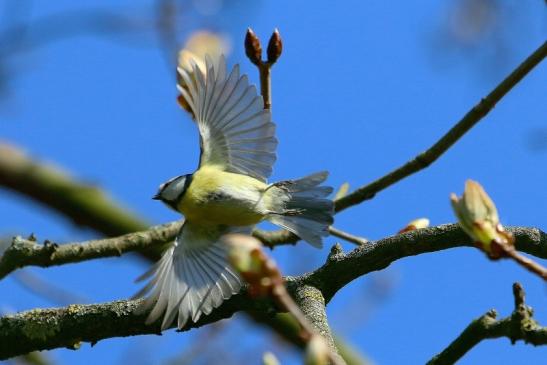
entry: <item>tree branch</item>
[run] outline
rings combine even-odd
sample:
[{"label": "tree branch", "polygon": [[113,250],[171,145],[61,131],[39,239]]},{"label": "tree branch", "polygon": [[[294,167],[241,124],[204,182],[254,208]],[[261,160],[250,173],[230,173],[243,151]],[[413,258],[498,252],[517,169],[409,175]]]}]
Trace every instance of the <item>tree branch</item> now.
[{"label": "tree branch", "polygon": [[427,150],[393,171],[373,182],[358,189],[351,193],[335,201],[335,210],[338,212],[372,198],[380,191],[390,186],[406,177],[419,171],[427,167],[435,161],[451,147],[466,133],[491,111],[498,102],[520,81],[536,66],[547,57],[547,42],[545,42],[523,62],[484,98],[476,105],[455,125],[439,140]]},{"label": "tree branch", "polygon": [[14,270],[26,266],[48,267],[105,257],[120,256],[124,253],[132,251],[142,251],[172,241],[180,228],[182,222],[172,222],[167,224],[152,227],[146,231],[135,232],[113,238],[94,240],[78,243],[71,243],[60,245],[47,241],[43,244],[38,244],[34,241],[15,236],[11,244],[0,258],[0,280]]},{"label": "tree branch", "polygon": [[326,308],[326,304],[322,294],[318,289],[312,286],[305,285],[297,287],[294,291],[294,301],[298,304],[298,308],[312,325],[314,330],[325,340],[331,351],[331,361],[333,365],[346,363],[338,354],[338,349],[336,345],[329,325],[327,319]]},{"label": "tree branch", "polygon": [[496,320],[497,314],[496,310],[491,310],[471,323],[448,347],[429,361],[428,365],[438,365],[453,364],[462,357],[475,346],[485,339],[494,339],[504,337],[509,338],[513,344],[518,340],[522,340],[526,343],[530,343],[534,345],[547,345],[547,327],[540,326],[533,318],[533,309],[524,303],[524,292],[522,286],[518,283],[514,283],[513,288],[515,300],[515,309],[511,315],[501,320]]},{"label": "tree branch", "polygon": [[[27,353],[36,350],[43,350],[64,347],[77,350],[82,342],[88,342],[93,345],[103,339],[114,337],[122,337],[147,334],[161,334],[159,322],[149,326],[145,325],[146,314],[134,314],[140,301],[127,300],[101,304],[83,305],[72,305],[64,308],[54,309],[38,309],[0,318],[0,360]],[[208,316],[204,316],[198,323],[190,323],[185,326],[183,331],[202,326],[231,316],[237,311],[248,309],[258,309],[260,303],[248,299],[245,295],[240,294],[233,297]]]},{"label": "tree branch", "polygon": [[[42,245],[32,241],[16,237],[0,258],[0,280],[15,269],[26,266],[35,266],[46,267],[78,262],[99,258],[119,256],[127,252],[151,249],[172,241],[180,228],[181,222],[176,221],[167,224],[155,226],[146,231],[137,232],[111,238],[59,245],[48,242]],[[470,238],[461,230],[457,224],[449,224],[417,230],[385,238],[377,241],[366,241],[357,248],[346,255],[340,254],[333,255],[325,265],[314,273],[329,267],[329,261],[352,260],[357,258],[369,260],[372,256],[377,262],[386,262],[385,266],[359,274],[358,265],[363,268],[373,268],[367,260],[366,265],[353,263],[348,264],[349,271],[355,274],[354,278],[369,272],[385,268],[392,262],[402,257],[456,247],[467,246],[474,246]],[[540,258],[547,258],[547,233],[535,228],[519,227],[505,227],[516,236],[516,249],[530,254]],[[267,245],[280,243],[269,240],[269,234],[275,232],[266,232],[257,230],[252,234]],[[337,262],[336,267],[344,265]],[[343,281],[343,285],[348,283]]]},{"label": "tree branch", "polygon": [[131,232],[144,230],[149,226],[141,220],[107,196],[99,188],[78,182],[73,179],[64,172],[52,166],[35,161],[25,155],[22,151],[15,147],[4,143],[0,143],[0,185],[22,194],[57,211],[73,221],[77,225],[89,227],[108,236],[117,236]]},{"label": "tree branch", "polygon": [[[355,279],[371,272],[381,270],[387,267],[396,260],[406,257],[458,247],[472,247],[476,249],[471,239],[457,224],[449,224],[412,231],[371,242],[365,246],[360,246],[346,254],[336,252],[330,256],[323,266],[312,272],[297,278],[303,282],[316,287],[321,290],[327,304],[337,291]],[[547,258],[547,234],[539,229],[522,227],[504,227],[515,236],[515,247],[520,251],[542,258]]]},{"label": "tree branch", "polygon": [[503,251],[512,259],[517,263],[532,273],[537,275],[543,279],[543,280],[547,280],[547,269],[533,260],[520,254],[512,247],[509,249]]},{"label": "tree branch", "polygon": [[[155,333],[159,333],[160,323],[150,326],[144,326],[144,320],[147,314],[138,316],[132,313],[138,302],[132,301],[119,301],[98,305],[74,306],[58,309],[35,310],[0,318],[0,358],[5,358],[36,350],[72,346],[79,341],[94,343],[105,338]],[[451,224],[412,231],[383,239],[358,247],[347,254],[335,251],[322,267],[306,275],[286,278],[288,290],[293,297],[297,297],[298,290],[307,286],[317,288],[327,304],[335,293],[354,279],[371,272],[383,269],[395,261],[405,257],[457,247],[472,246],[472,240],[455,224]],[[197,327],[229,317],[238,311],[245,310],[255,314],[260,318],[278,311],[270,302],[248,300],[247,296],[240,293],[227,301],[209,315],[204,317],[196,324],[189,323],[183,330]],[[507,229],[515,235],[517,249],[542,258],[547,258],[547,235],[538,229],[517,227]]]},{"label": "tree branch", "polygon": [[[93,259],[120,256],[125,253],[135,251],[139,252],[148,251],[161,251],[161,246],[174,240],[182,224],[182,220],[151,227],[147,230],[131,233],[116,237],[75,243],[70,243],[59,245],[47,240],[41,245],[30,239],[25,239],[19,236],[13,238],[12,243],[0,257],[0,280],[16,269],[29,266],[47,267],[79,262]],[[337,236],[355,244],[362,245],[369,243],[366,239],[352,235],[330,226],[330,231]],[[269,233],[261,230],[255,230],[253,234],[260,237]],[[271,243],[263,239],[264,244],[271,247]]]}]

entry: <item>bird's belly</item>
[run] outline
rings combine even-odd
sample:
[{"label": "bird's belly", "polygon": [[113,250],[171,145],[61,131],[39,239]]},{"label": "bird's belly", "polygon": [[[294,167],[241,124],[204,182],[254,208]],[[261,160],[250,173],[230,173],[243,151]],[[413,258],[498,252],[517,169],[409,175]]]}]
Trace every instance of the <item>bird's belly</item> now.
[{"label": "bird's belly", "polygon": [[203,222],[228,225],[233,226],[245,226],[258,224],[265,216],[249,208],[246,203],[240,202],[232,201],[227,204],[212,202],[198,206],[194,209],[185,212],[185,217],[193,222]]},{"label": "bird's belly", "polygon": [[244,226],[257,224],[265,217],[266,213],[263,191],[267,185],[257,180],[247,176],[223,172],[220,174],[216,172],[209,174],[203,173],[195,176],[193,181],[180,204],[179,209],[189,221],[239,226]]}]

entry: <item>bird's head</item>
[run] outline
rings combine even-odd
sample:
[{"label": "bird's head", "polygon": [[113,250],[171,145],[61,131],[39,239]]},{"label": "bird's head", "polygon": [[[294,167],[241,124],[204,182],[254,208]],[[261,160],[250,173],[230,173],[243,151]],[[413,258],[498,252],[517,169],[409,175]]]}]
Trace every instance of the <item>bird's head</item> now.
[{"label": "bird's head", "polygon": [[175,177],[160,185],[157,193],[152,198],[156,200],[160,200],[173,209],[177,210],[177,206],[180,201],[183,197],[187,189],[190,184],[192,179],[192,175],[188,174]]}]

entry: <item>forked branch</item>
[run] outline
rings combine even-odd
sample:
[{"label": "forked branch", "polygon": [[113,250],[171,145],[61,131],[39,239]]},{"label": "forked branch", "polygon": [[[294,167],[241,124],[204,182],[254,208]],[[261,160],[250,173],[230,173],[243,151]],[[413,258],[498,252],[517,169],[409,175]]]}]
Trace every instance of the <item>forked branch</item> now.
[{"label": "forked branch", "polygon": [[547,327],[542,327],[533,319],[533,309],[524,303],[525,295],[523,288],[518,282],[513,285],[513,291],[515,302],[515,308],[512,314],[505,318],[498,320],[496,310],[491,310],[482,316],[473,321],[448,347],[429,361],[428,365],[444,365],[453,364],[482,341],[488,339],[494,339],[504,337],[508,338],[512,344],[519,340],[535,345],[547,345]]}]

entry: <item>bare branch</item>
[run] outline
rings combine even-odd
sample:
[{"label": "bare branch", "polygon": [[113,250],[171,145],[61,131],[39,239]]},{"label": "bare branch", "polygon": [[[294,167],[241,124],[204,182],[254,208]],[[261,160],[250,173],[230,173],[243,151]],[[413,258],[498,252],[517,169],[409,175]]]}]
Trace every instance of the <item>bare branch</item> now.
[{"label": "bare branch", "polygon": [[334,236],[341,238],[349,242],[353,243],[357,245],[365,245],[369,243],[369,240],[365,239],[365,238],[353,235],[344,231],[338,229],[330,225],[329,229],[329,233]]},{"label": "bare branch", "polygon": [[[0,318],[0,359],[9,357],[36,350],[72,346],[79,340],[94,343],[104,338],[154,333],[159,333],[160,323],[145,327],[144,322],[146,315],[137,316],[132,312],[137,303],[133,301],[121,301],[98,305],[74,306],[59,309],[35,310],[11,316]],[[347,254],[334,253],[322,267],[306,275],[286,278],[287,288],[293,297],[297,297],[297,291],[306,286],[318,288],[327,304],[335,293],[354,279],[371,272],[383,269],[395,261],[405,257],[457,247],[473,246],[473,242],[461,229],[457,223],[412,231],[383,239],[358,247]],[[250,300],[243,292],[226,301],[209,315],[204,317],[196,324],[188,324],[183,330],[197,327],[229,317],[237,311],[245,310],[256,314],[257,319],[279,311],[270,302]],[[517,249],[542,258],[547,258],[547,235],[538,229],[517,227],[507,229],[515,235]]]},{"label": "bare branch", "polygon": [[409,176],[427,167],[435,161],[461,138],[466,133],[491,111],[498,102],[520,81],[536,66],[547,57],[547,42],[545,42],[484,98],[476,105],[455,125],[439,140],[431,147],[403,165],[375,181],[358,189],[351,193],[335,201],[335,210],[338,212],[372,198],[380,191]]},{"label": "bare branch", "polygon": [[547,269],[538,263],[533,260],[518,253],[513,247],[505,251],[505,253],[516,262],[523,267],[542,278],[543,280],[547,280]]},{"label": "bare branch", "polygon": [[[60,245],[49,241],[39,244],[34,241],[20,237],[14,237],[11,244],[0,257],[0,280],[16,269],[28,266],[48,267],[84,261],[92,259],[120,256],[127,252],[149,250],[168,243],[174,240],[182,224],[182,221],[176,221],[165,224],[151,227],[147,230],[131,233],[117,237],[97,240],[93,240],[77,243],[68,243]],[[369,242],[363,238],[357,237],[331,227],[332,233],[344,239],[359,245]]]},{"label": "bare branch", "polygon": [[22,194],[57,211],[73,221],[77,225],[89,227],[108,236],[116,236],[137,231],[145,230],[148,226],[145,222],[135,216],[96,187],[76,181],[64,172],[52,166],[32,160],[16,147],[0,142],[0,185]]},{"label": "bare branch", "polygon": [[[316,287],[304,285],[297,288],[294,292],[295,302],[286,303],[287,308],[291,314],[298,319],[302,317],[311,324],[312,328],[306,329],[309,336],[316,332],[325,340],[331,351],[330,356],[332,365],[345,364],[345,361],[338,355],[338,349],[336,345],[329,325],[327,319],[326,308],[326,304],[321,292]],[[303,328],[307,328],[302,324],[303,320],[301,318],[299,322]]]},{"label": "bare branch", "polygon": [[[456,224],[448,224],[409,232],[385,238],[357,248],[346,254],[340,253],[330,255],[325,265],[310,273],[298,278],[298,279],[321,290],[326,301],[329,302],[336,292],[353,280],[368,273],[384,269],[397,260],[406,257],[458,247],[472,247],[476,249],[470,237]],[[540,258],[547,258],[547,234],[539,229],[522,227],[507,227],[505,228],[515,236],[515,247],[519,250]]]},{"label": "bare branch", "polygon": [[142,251],[146,249],[170,242],[176,235],[182,223],[177,221],[166,224],[152,227],[146,231],[135,232],[113,238],[94,240],[78,243],[71,243],[60,245],[47,241],[43,244],[38,244],[34,241],[15,236],[11,244],[0,258],[0,280],[17,268],[28,266],[46,267],[78,262],[98,258],[120,256],[124,253],[132,251]]},{"label": "bare branch", "polygon": [[547,345],[547,327],[540,326],[533,318],[533,309],[524,303],[524,291],[522,287],[519,283],[514,283],[513,288],[515,300],[515,309],[511,315],[501,320],[496,320],[497,314],[496,310],[491,310],[471,323],[448,347],[429,361],[428,365],[436,365],[453,364],[462,357],[475,346],[485,339],[494,339],[504,337],[509,338],[513,344],[519,340],[536,345]]},{"label": "bare branch", "polygon": [[[17,237],[0,258],[0,278],[4,277],[15,269],[26,266],[37,266],[46,267],[84,261],[98,258],[119,256],[127,252],[140,251],[162,245],[173,240],[182,224],[179,220],[166,224],[152,227],[148,230],[106,239],[58,245],[47,242],[43,245]],[[376,257],[387,264],[374,270],[382,269],[397,259],[407,256],[462,246],[474,246],[471,239],[461,230],[457,224],[450,224],[412,231],[376,241],[364,241],[356,236],[356,240],[362,242],[358,248],[347,254],[344,258],[355,257],[358,251],[361,258]],[[547,238],[544,232],[536,228],[518,227],[510,227],[506,229],[515,235],[517,249],[540,258],[547,258]],[[270,239],[272,232],[266,232],[257,230],[252,234],[267,246],[283,243]],[[355,264],[350,264],[348,270],[355,273],[357,277],[373,270],[358,274]],[[361,268],[374,268],[368,265],[361,265]],[[340,255],[335,255],[336,260],[340,260]]]},{"label": "bare branch", "polygon": [[[38,309],[0,318],[0,360],[27,353],[31,351],[65,347],[74,349],[79,347],[82,342],[89,342],[93,345],[103,339],[114,337],[122,337],[146,334],[160,334],[160,322],[149,326],[145,325],[146,314],[138,315],[134,313],[139,301],[129,301],[112,302],[103,304],[83,305],[72,305],[67,307],[55,309]],[[208,316],[204,316],[198,323],[190,323],[184,327],[183,331],[202,326],[231,316],[236,311],[244,309],[253,309],[258,306],[256,302],[249,300],[245,295],[236,295]]]}]

